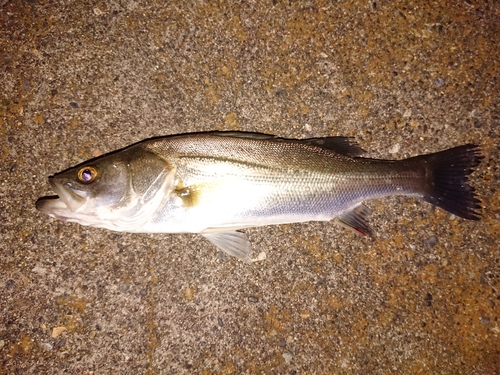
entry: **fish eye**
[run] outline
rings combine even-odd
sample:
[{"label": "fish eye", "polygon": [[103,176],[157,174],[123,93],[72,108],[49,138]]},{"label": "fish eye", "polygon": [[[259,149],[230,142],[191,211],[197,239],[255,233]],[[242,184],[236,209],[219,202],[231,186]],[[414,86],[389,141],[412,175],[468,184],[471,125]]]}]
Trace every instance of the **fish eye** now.
[{"label": "fish eye", "polygon": [[86,166],[81,168],[78,172],[78,179],[83,183],[91,183],[97,177],[98,173],[98,169],[92,166]]}]

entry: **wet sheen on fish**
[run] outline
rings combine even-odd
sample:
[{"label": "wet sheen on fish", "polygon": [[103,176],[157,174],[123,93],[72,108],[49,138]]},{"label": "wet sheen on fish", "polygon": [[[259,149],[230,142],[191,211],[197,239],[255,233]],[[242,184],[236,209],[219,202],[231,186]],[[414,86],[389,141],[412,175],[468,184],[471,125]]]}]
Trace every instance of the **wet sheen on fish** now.
[{"label": "wet sheen on fish", "polygon": [[421,199],[463,218],[475,220],[479,219],[479,201],[468,181],[468,176],[479,163],[482,157],[476,145],[468,144],[432,154],[422,155],[402,160],[380,160],[360,157],[364,152],[352,138],[332,137],[297,140],[253,133],[233,132],[207,132],[153,138],[89,161],[49,177],[50,184],[58,196],[40,198],[35,205],[38,210],[56,219],[117,231],[143,233],[199,233],[223,251],[246,262],[251,262],[251,246],[246,235],[237,230],[256,226],[313,221],[329,221],[333,219],[341,225],[366,235],[371,234],[366,220],[369,210],[362,203],[367,200],[394,195],[404,195]]}]

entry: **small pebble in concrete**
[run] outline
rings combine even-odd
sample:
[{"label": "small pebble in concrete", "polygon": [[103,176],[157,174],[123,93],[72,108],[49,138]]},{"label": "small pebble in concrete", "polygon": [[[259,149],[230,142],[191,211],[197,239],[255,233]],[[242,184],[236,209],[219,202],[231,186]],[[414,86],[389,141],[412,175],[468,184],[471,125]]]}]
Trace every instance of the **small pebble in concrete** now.
[{"label": "small pebble in concrete", "polygon": [[481,318],[481,322],[484,324],[488,324],[490,322],[490,318],[488,317],[482,316]]},{"label": "small pebble in concrete", "polygon": [[38,262],[32,270],[32,272],[33,272],[40,275],[45,275],[46,271],[47,271],[46,268],[42,267]]},{"label": "small pebble in concrete", "polygon": [[58,349],[64,346],[66,342],[66,340],[62,338],[62,339],[57,340],[54,344],[54,346],[53,344],[54,349]]},{"label": "small pebble in concrete", "polygon": [[57,337],[65,331],[66,331],[66,327],[62,326],[58,327],[54,327],[52,331],[52,337],[55,338]]},{"label": "small pebble in concrete", "polygon": [[194,293],[193,289],[188,287],[185,290],[184,295],[186,299],[191,300],[193,299]]},{"label": "small pebble in concrete", "polygon": [[398,153],[400,151],[401,145],[398,143],[394,144],[389,150],[389,153],[394,154]]},{"label": "small pebble in concrete", "polygon": [[433,298],[431,293],[427,293],[424,299],[425,301],[426,306],[431,306],[432,304],[432,300]]},{"label": "small pebble in concrete", "polygon": [[92,156],[94,157],[98,157],[102,155],[103,155],[103,153],[100,149],[96,148],[97,149],[92,150]]},{"label": "small pebble in concrete", "polygon": [[53,345],[49,343],[43,343],[42,342],[41,347],[44,351],[51,351],[53,349]]},{"label": "small pebble in concrete", "polygon": [[129,284],[125,284],[123,283],[119,285],[119,288],[122,293],[125,293],[129,290],[130,286]]},{"label": "small pebble in concrete", "polygon": [[256,258],[252,259],[253,262],[262,261],[266,259],[267,257],[266,253],[264,252],[260,252]]},{"label": "small pebble in concrete", "polygon": [[288,365],[292,362],[291,361],[293,358],[292,354],[288,352],[283,352],[283,354],[282,355],[285,361],[285,364]]},{"label": "small pebble in concrete", "polygon": [[437,243],[437,238],[435,236],[431,236],[426,240],[426,244],[430,247],[434,247]]}]

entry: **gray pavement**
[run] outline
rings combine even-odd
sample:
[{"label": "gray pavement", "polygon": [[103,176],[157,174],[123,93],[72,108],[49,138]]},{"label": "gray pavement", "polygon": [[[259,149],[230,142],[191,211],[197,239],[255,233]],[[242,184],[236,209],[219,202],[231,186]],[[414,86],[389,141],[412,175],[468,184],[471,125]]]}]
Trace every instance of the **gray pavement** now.
[{"label": "gray pavement", "polygon": [[[0,9],[0,374],[495,374],[500,372],[500,312],[499,71],[499,2],[450,1],[226,2],[192,1],[79,1],[3,0]],[[265,252],[267,259],[251,266],[225,256],[199,235],[124,234],[55,221],[34,210],[37,197],[51,194],[47,176],[96,156],[153,136],[209,130],[243,130],[297,138],[342,135],[355,137],[370,157],[398,159],[472,142],[481,145],[485,158],[471,179],[483,201],[482,221],[466,221],[413,199],[397,197],[369,202],[374,239],[359,237],[331,223],[293,224],[246,230],[257,254]]]}]

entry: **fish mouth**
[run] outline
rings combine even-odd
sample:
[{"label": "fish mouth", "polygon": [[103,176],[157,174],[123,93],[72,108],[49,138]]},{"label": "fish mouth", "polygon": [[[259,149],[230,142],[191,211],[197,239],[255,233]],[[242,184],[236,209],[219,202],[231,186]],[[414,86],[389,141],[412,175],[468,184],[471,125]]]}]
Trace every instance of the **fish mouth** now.
[{"label": "fish mouth", "polygon": [[84,205],[87,200],[88,195],[85,191],[74,189],[71,185],[71,183],[62,183],[54,179],[54,177],[50,177],[49,182],[52,188],[57,195],[58,196],[49,196],[40,198],[36,203],[37,210],[55,218],[66,221],[71,216],[70,212],[74,212]]},{"label": "fish mouth", "polygon": [[67,205],[57,196],[45,196],[47,197],[42,197],[37,200],[36,205],[36,209],[41,212],[51,217],[64,221],[68,221],[71,215]]},{"label": "fish mouth", "polygon": [[69,209],[73,212],[77,210],[86,202],[87,198],[87,194],[85,191],[74,189],[71,185],[71,183],[66,183],[64,184],[56,180],[53,177],[48,180],[53,190],[57,193],[59,197],[66,205]]}]

